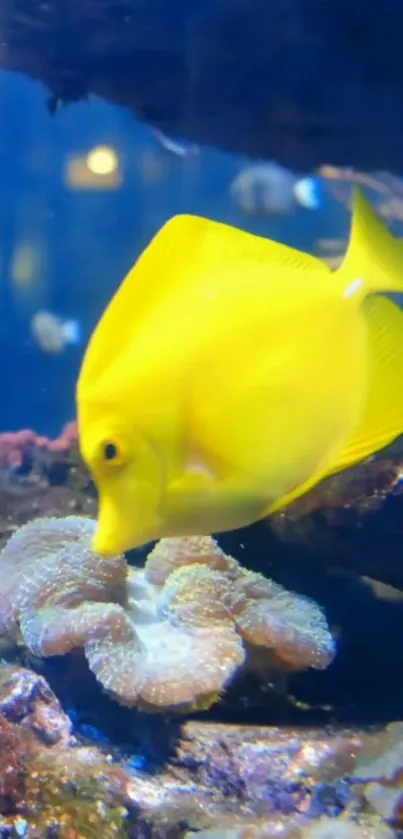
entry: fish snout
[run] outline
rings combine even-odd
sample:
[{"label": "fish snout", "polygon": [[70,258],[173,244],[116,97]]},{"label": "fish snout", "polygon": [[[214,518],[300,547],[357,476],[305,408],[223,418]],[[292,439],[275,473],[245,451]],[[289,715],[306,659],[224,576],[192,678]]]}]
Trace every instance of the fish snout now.
[{"label": "fish snout", "polygon": [[94,551],[99,557],[107,559],[112,559],[118,556],[133,547],[132,538],[131,516],[129,517],[124,505],[117,504],[107,496],[105,499],[101,493],[97,525],[92,546]]},{"label": "fish snout", "polygon": [[104,559],[113,559],[126,550],[121,544],[118,533],[115,531],[110,532],[104,527],[98,525],[96,532],[94,536],[92,546],[95,554]]},{"label": "fish snout", "polygon": [[129,550],[137,548],[160,537],[160,524],[153,495],[146,484],[135,486],[136,491],[130,491],[134,487],[127,486],[125,492],[112,497],[107,494],[105,498],[100,493],[100,500],[97,527],[93,540],[93,549],[96,554],[104,558],[113,558]]}]

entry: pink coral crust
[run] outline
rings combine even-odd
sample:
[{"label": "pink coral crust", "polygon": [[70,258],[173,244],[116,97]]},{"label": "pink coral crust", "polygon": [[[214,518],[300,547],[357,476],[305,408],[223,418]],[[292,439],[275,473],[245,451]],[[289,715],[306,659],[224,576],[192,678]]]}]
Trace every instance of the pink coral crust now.
[{"label": "pink coral crust", "polygon": [[260,575],[245,570],[233,558],[226,556],[211,536],[161,540],[150,553],[143,569],[129,568],[123,556],[106,561],[94,555],[91,545],[96,522],[88,518],[72,516],[65,518],[41,518],[23,526],[12,536],[0,555],[0,633],[14,633],[18,627],[29,650],[39,656],[59,655],[76,648],[83,648],[90,667],[103,687],[123,703],[157,710],[191,705],[201,707],[219,695],[239,668],[248,664],[249,652],[257,648],[267,667],[275,665],[286,669],[325,668],[333,657],[334,647],[323,613],[313,601],[290,593]]},{"label": "pink coral crust", "polygon": [[27,429],[14,432],[4,432],[0,434],[0,466],[5,467],[18,468],[22,464],[25,454],[34,452],[35,449],[48,451],[54,453],[66,453],[77,442],[78,434],[76,422],[70,422],[63,428],[59,437],[53,439],[36,434],[33,430]]}]

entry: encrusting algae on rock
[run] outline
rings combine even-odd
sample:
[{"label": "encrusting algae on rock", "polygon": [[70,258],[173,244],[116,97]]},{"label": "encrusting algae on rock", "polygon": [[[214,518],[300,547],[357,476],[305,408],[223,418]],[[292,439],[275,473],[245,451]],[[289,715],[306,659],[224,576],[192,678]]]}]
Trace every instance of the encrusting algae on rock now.
[{"label": "encrusting algae on rock", "polygon": [[0,555],[0,634],[20,633],[29,651],[38,656],[62,655],[76,648],[83,648],[89,666],[102,686],[122,703],[155,711],[167,709],[204,708],[215,702],[239,669],[300,671],[310,667],[320,669],[326,668],[335,654],[334,642],[321,609],[311,600],[289,592],[261,575],[243,569],[235,559],[226,555],[211,536],[161,540],[150,553],[143,569],[130,568],[122,556],[106,562],[94,554],[91,543],[97,523],[84,517],[72,516],[65,518],[40,518],[21,527],[9,540]]},{"label": "encrusting algae on rock", "polygon": [[[133,767],[131,756],[109,745],[83,745],[79,729],[72,723],[43,677],[16,665],[0,665],[0,839],[143,839],[147,836],[162,839],[295,839],[396,839],[401,824],[401,778],[403,731],[399,722],[377,732],[347,728],[283,727],[211,723],[198,719],[178,725],[176,720],[163,722],[175,737],[166,739],[153,766]],[[147,754],[150,744],[141,719],[136,748]]]},{"label": "encrusting algae on rock", "polygon": [[127,827],[130,777],[127,772],[94,746],[83,747],[72,733],[72,724],[43,677],[26,669],[0,663],[0,836],[4,839],[91,839],[123,839],[128,836]]}]

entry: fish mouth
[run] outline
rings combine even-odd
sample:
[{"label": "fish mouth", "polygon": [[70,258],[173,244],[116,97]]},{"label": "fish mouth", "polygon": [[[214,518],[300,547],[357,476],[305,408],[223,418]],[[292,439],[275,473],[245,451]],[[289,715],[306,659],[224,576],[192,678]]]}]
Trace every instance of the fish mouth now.
[{"label": "fish mouth", "polygon": [[141,547],[151,541],[153,537],[141,530],[134,532],[132,528],[127,536],[120,534],[118,529],[108,530],[104,528],[101,523],[98,527],[93,538],[92,546],[95,553],[102,559],[115,559],[128,551]]},{"label": "fish mouth", "polygon": [[133,507],[126,513],[123,507],[112,511],[109,504],[105,505],[101,503],[96,530],[92,542],[92,547],[96,555],[103,559],[114,559],[126,552],[141,547],[150,542],[160,538],[160,520],[153,515],[152,521],[143,522],[140,515],[137,521],[133,512]]},{"label": "fish mouth", "polygon": [[102,559],[115,559],[127,549],[118,544],[118,540],[107,538],[103,532],[102,529],[98,528],[93,538],[92,546],[95,554]]},{"label": "fish mouth", "polygon": [[127,521],[127,516],[121,507],[112,503],[109,498],[103,499],[101,495],[100,499],[97,524],[94,536],[92,542],[92,547],[96,555],[105,559],[112,559],[119,556],[131,547],[128,543],[129,534],[125,525]]}]

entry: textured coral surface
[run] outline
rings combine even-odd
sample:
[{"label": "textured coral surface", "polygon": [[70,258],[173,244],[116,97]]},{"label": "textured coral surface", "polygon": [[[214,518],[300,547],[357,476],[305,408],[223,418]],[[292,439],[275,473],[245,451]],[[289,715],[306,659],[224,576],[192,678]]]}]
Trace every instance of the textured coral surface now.
[{"label": "textured coral surface", "polygon": [[226,556],[211,537],[162,540],[150,553],[143,569],[129,568],[123,557],[105,561],[93,554],[91,544],[96,522],[83,517],[74,516],[63,519],[49,518],[38,519],[22,527],[12,536],[0,555],[0,634],[14,634],[19,627],[28,650],[39,656],[61,655],[76,648],[83,648],[90,667],[103,687],[127,705],[138,705],[151,709],[205,707],[213,702],[241,666],[292,671],[326,668],[334,654],[334,644],[322,611],[309,599],[292,594],[260,575],[243,569],[233,558]]}]

